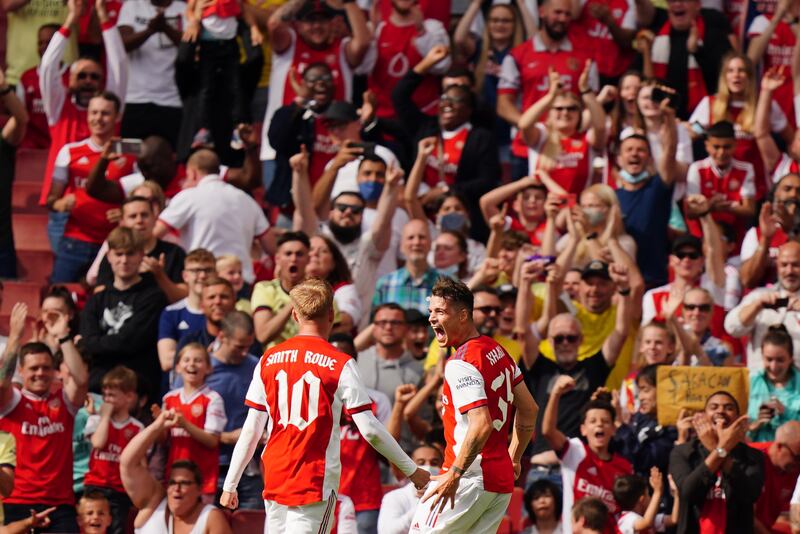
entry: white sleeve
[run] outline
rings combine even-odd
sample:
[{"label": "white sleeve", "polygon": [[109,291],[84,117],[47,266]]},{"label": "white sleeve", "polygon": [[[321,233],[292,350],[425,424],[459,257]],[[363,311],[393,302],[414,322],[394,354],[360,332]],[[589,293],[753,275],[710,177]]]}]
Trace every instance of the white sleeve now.
[{"label": "white sleeve", "polygon": [[701,194],[701,189],[700,178],[699,173],[697,167],[697,162],[690,164],[687,172],[686,183],[686,195],[697,195]]},{"label": "white sleeve", "polygon": [[798,477],[798,480],[795,486],[795,488],[791,498],[790,503],[791,505],[795,505],[800,504],[800,477]]},{"label": "white sleeve", "polygon": [[508,90],[516,92],[520,89],[520,74],[515,59],[511,54],[507,54],[502,61],[501,66],[500,78],[498,84],[498,90]]},{"label": "white sleeve", "polygon": [[17,97],[23,104],[24,105],[26,105],[26,93],[25,88],[22,83],[21,81],[16,85],[15,89],[15,93]]},{"label": "white sleeve", "polygon": [[747,326],[742,323],[740,316],[742,308],[748,305],[761,296],[766,291],[770,291],[767,289],[756,289],[743,298],[739,305],[726,314],[724,321],[724,328],[727,333],[735,337],[742,337],[750,334],[758,323],[758,315],[756,316],[751,325]]},{"label": "white sleeve", "polygon": [[22,399],[22,397],[20,392],[15,386],[12,390],[12,394],[11,399],[7,405],[0,408],[0,418],[4,417],[13,411]]},{"label": "white sleeve", "polygon": [[652,289],[651,291],[646,292],[643,298],[642,305],[642,318],[641,325],[647,325],[654,319],[656,315],[656,311],[655,304],[652,294]]},{"label": "white sleeve", "polygon": [[368,76],[372,74],[378,59],[378,40],[384,24],[382,21],[377,27],[377,28],[361,62],[354,70],[355,74]]},{"label": "white sleeve", "polygon": [[220,434],[224,429],[227,423],[227,419],[223,400],[221,396],[214,391],[210,396],[210,401],[207,407],[204,428],[205,431],[213,434]]},{"label": "white sleeve", "polygon": [[231,457],[231,463],[222,490],[230,492],[235,491],[241,477],[250,460],[253,456],[260,438],[268,420],[268,414],[256,409],[250,409]]},{"label": "white sleeve", "polygon": [[334,294],[334,299],[339,311],[344,312],[352,317],[354,324],[358,325],[361,321],[363,310],[362,303],[354,284],[348,284],[336,290]]},{"label": "white sleeve", "polygon": [[134,8],[134,2],[123,2],[121,7],[119,13],[117,20],[117,27],[127,26],[135,30],[134,26],[136,14]]},{"label": "white sleeve", "polygon": [[[437,45],[444,45],[449,48],[450,44],[450,40],[447,32],[443,25],[440,21],[433,19],[425,19],[423,25],[426,32],[414,39],[414,45],[421,56],[425,57],[432,48]],[[443,75],[448,71],[452,64],[452,58],[449,54],[446,58],[436,64],[430,69],[430,73],[436,75]]]},{"label": "white sleeve", "polygon": [[124,106],[128,83],[128,59],[121,36],[117,27],[114,26],[103,31],[102,34],[106,55],[106,90],[114,93],[119,97],[122,107],[119,112],[120,117],[124,111]]},{"label": "white sleeve", "polygon": [[362,436],[374,449],[402,471],[406,476],[410,476],[416,471],[417,467],[414,461],[405,453],[397,442],[377,419],[370,410],[366,410],[352,414],[352,418]]},{"label": "white sleeve", "polygon": [[69,41],[69,37],[64,35],[60,29],[53,36],[46,50],[41,59],[39,74],[39,81],[44,109],[49,125],[54,125],[60,117],[66,95],[66,89],[62,81],[61,62]]},{"label": "white sleeve", "polygon": [[475,366],[462,360],[450,359],[445,366],[445,378],[450,388],[452,398],[451,400],[455,408],[462,414],[474,408],[488,404],[485,389],[485,382],[483,376]]},{"label": "white sleeve", "polygon": [[345,495],[338,496],[339,505],[337,527],[337,534],[358,534],[358,527],[356,517],[356,511],[352,499]]},{"label": "white sleeve", "polygon": [[700,101],[691,115],[688,121],[690,125],[695,122],[697,122],[705,127],[710,126],[710,111],[709,98],[706,96]]},{"label": "white sleeve", "polygon": [[245,397],[245,404],[251,408],[266,412],[267,410],[267,404],[265,387],[261,376],[261,372],[263,356],[262,357],[254,370],[252,379]]},{"label": "white sleeve", "polygon": [[728,311],[735,307],[740,302],[742,291],[741,283],[739,275],[739,269],[732,265],[727,264],[725,267],[726,280],[725,278],[725,294],[724,307],[726,311]]},{"label": "white sleeve", "polygon": [[376,408],[375,413],[376,417],[382,424],[386,425],[391,415],[392,407],[391,401],[385,393],[375,390],[369,389],[369,395],[374,402]]},{"label": "white sleeve", "polygon": [[354,359],[350,359],[344,366],[340,375],[337,393],[342,398],[344,408],[353,416],[359,412],[370,411],[372,401],[362,380],[359,373],[357,364]]},{"label": "white sleeve", "polygon": [[[574,473],[580,464],[586,457],[586,452],[583,444],[579,438],[570,438],[566,443],[563,457],[560,457],[560,461],[563,468],[570,470]],[[554,451],[558,454],[562,451]]]},{"label": "white sleeve", "polygon": [[159,214],[159,219],[173,229],[180,230],[186,226],[193,214],[192,190],[188,189],[180,192],[174,196],[165,210]]},{"label": "white sleeve", "polygon": [[416,511],[418,500],[409,502],[404,493],[408,488],[399,488],[388,493],[383,496],[378,519],[378,531],[382,534],[408,534],[412,521]]},{"label": "white sleeve", "polygon": [[120,178],[118,182],[123,191],[125,198],[135,189],[144,182],[144,176],[139,172],[135,172],[137,173],[130,174]]},{"label": "white sleeve", "polygon": [[677,130],[678,143],[676,153],[676,161],[687,164],[691,164],[694,160],[691,137],[685,127],[678,125]]},{"label": "white sleeve", "polygon": [[99,414],[94,414],[89,416],[85,424],[84,431],[84,437],[88,438],[96,432],[101,418]]},{"label": "white sleeve", "polygon": [[759,240],[755,226],[747,231],[743,240],[740,251],[740,257],[742,261],[745,261],[754,255],[759,245]]},{"label": "white sleeve", "polygon": [[248,197],[248,200],[255,214],[254,220],[253,233],[254,237],[259,237],[269,230],[270,226],[268,221],[263,211],[252,198]]},{"label": "white sleeve", "polygon": [[741,186],[740,191],[740,197],[753,199],[756,195],[755,178],[753,165],[748,163],[747,166],[748,170],[745,178]]},{"label": "white sleeve", "polygon": [[70,155],[69,144],[68,144],[61,147],[56,157],[52,173],[52,182],[67,183],[69,176]]},{"label": "white sleeve", "polygon": [[770,118],[770,126],[772,132],[780,132],[784,130],[788,125],[788,120],[785,114],[776,101],[773,100],[771,103]]},{"label": "white sleeve", "polygon": [[99,273],[99,269],[103,259],[105,257],[108,250],[108,242],[104,241],[93,262],[86,274],[86,281],[92,286],[97,285],[97,278]]},{"label": "white sleeve", "polygon": [[747,31],[747,37],[750,38],[755,37],[763,33],[769,26],[769,22],[764,15],[760,15],[755,17]]},{"label": "white sleeve", "polygon": [[628,6],[625,14],[620,24],[621,29],[633,30],[637,30],[637,10],[635,2],[632,0],[628,0],[627,5]]}]

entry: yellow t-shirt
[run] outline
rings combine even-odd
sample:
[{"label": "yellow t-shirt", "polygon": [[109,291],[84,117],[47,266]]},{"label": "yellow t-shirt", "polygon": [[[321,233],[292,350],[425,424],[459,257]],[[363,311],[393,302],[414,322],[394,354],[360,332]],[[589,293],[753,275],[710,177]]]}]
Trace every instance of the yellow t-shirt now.
[{"label": "yellow t-shirt", "polygon": [[[8,83],[17,84],[23,72],[39,64],[40,60],[37,48],[37,42],[38,28],[46,24],[55,24],[61,26],[67,14],[66,2],[62,0],[31,0],[28,4],[15,11],[7,13],[7,46],[6,55],[7,63],[6,78]],[[66,65],[75,59],[77,50],[76,40],[73,32],[63,60]]]},{"label": "yellow t-shirt", "polygon": [[[518,342],[511,338],[497,334],[492,338],[505,349],[516,363],[519,362],[522,352],[522,347]],[[423,368],[426,372],[438,363],[441,354],[441,350],[435,338],[431,343],[426,357],[423,364]]]},{"label": "yellow t-shirt", "polygon": [[[592,356],[601,350],[604,342],[614,329],[616,318],[616,306],[612,305],[605,313],[597,314],[588,311],[580,303],[572,301],[577,311],[576,317],[581,325],[583,340],[579,348],[578,359],[580,361]],[[619,389],[623,379],[628,375],[635,339],[639,328],[632,325],[631,331],[622,347],[619,357],[606,382],[606,386],[611,389]],[[555,362],[553,349],[549,341],[545,339],[539,344],[540,354]]]},{"label": "yellow t-shirt", "polygon": [[[13,434],[6,432],[0,432],[0,466],[7,466],[16,467],[16,442]],[[4,515],[2,507],[0,505],[0,522],[4,519]]]}]

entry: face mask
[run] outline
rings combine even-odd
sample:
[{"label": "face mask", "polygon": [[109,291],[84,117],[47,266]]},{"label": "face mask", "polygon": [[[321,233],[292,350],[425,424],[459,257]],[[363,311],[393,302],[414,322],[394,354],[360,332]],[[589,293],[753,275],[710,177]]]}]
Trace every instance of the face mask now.
[{"label": "face mask", "polygon": [[423,465],[419,465],[418,468],[425,471],[429,472],[431,476],[435,476],[439,474],[441,470],[440,467],[435,466]]},{"label": "face mask", "polygon": [[595,208],[583,208],[582,211],[586,218],[589,225],[594,226],[601,224],[605,218],[605,214],[603,210]]},{"label": "face mask", "polygon": [[438,217],[437,226],[442,231],[454,231],[461,232],[468,228],[469,228],[469,221],[466,215],[459,212],[452,212]]},{"label": "face mask", "polygon": [[344,227],[336,224],[331,221],[328,224],[331,232],[337,241],[343,244],[347,244],[352,242],[361,236],[361,229],[360,225],[355,225],[351,227]]},{"label": "face mask", "polygon": [[370,181],[366,182],[359,183],[359,191],[364,200],[368,202],[378,200],[382,192],[384,183]]},{"label": "face mask", "polygon": [[636,175],[633,175],[623,169],[618,172],[623,180],[630,184],[636,184],[641,182],[649,178],[649,174],[645,169]]},{"label": "face mask", "polygon": [[455,264],[448,267],[441,268],[437,268],[438,273],[443,276],[453,278],[458,278],[459,264]]}]

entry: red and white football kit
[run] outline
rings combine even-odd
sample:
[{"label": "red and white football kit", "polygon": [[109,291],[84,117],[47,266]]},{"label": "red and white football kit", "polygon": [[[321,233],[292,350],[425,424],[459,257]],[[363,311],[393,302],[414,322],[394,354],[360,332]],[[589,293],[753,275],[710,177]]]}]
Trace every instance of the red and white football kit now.
[{"label": "red and white football kit", "polygon": [[[781,228],[777,228],[776,232],[772,237],[768,245],[769,249],[769,263],[763,277],[757,285],[762,286],[777,280],[777,270],[776,263],[779,250],[781,246],[789,241],[789,237]],[[743,262],[754,256],[759,246],[761,236],[760,227],[756,226],[748,230],[742,242],[740,254],[740,259]]]},{"label": "red and white football kit", "polygon": [[442,181],[449,187],[454,185],[458,167],[463,150],[472,127],[471,123],[467,122],[455,130],[449,131],[443,130],[434,153],[427,158],[424,176],[425,183],[432,188],[439,186]]},{"label": "red and white football kit", "polygon": [[615,78],[623,74],[629,67],[635,55],[632,49],[621,49],[614,39],[606,25],[597,19],[591,16],[589,8],[590,4],[599,4],[607,6],[616,25],[625,30],[637,30],[635,2],[631,0],[580,0],[582,8],[579,18],[570,25],[570,34],[580,36],[582,42],[591,42],[595,53],[595,61],[597,62],[599,74],[605,77]]},{"label": "red and white football kit", "polygon": [[771,527],[782,513],[789,512],[791,498],[798,478],[796,472],[788,471],[783,471],[773,464],[767,455],[769,449],[773,442],[755,442],[747,444],[752,448],[761,451],[764,455],[764,486],[756,504],[755,516],[765,525]]},{"label": "red and white football kit", "polygon": [[796,174],[800,173],[800,164],[794,159],[784,152],[781,154],[781,158],[775,165],[775,167],[772,172],[772,183],[777,183],[782,178],[788,174]]},{"label": "red and white football kit", "polygon": [[579,438],[571,438],[566,441],[562,450],[557,452],[561,462],[561,469],[563,485],[563,503],[562,524],[569,525],[571,520],[571,511],[574,503],[585,497],[593,497],[598,498],[606,504],[612,514],[619,511],[613,495],[613,489],[614,481],[618,476],[632,474],[632,468],[629,462],[617,454],[612,454],[611,459],[607,461],[601,459],[585,444]]},{"label": "red and white football kit", "polygon": [[[795,126],[795,118],[793,82],[794,76],[791,70],[791,56],[797,40],[791,25],[782,19],[777,25],[768,43],[762,59],[764,72],[773,67],[783,67],[785,79],[783,84],[773,93],[773,100],[777,102],[791,124]],[[747,39],[751,40],[765,32],[773,18],[775,14],[761,14],[754,18],[747,31]]]},{"label": "red and white football kit", "polygon": [[[357,73],[369,73],[368,86],[375,94],[377,103],[376,114],[379,118],[395,118],[395,112],[391,98],[392,92],[398,81],[426,55],[436,45],[450,46],[449,38],[446,29],[439,21],[428,19],[424,21],[425,32],[419,35],[415,25],[398,26],[392,23],[390,19],[385,19],[378,25],[368,52]],[[419,109],[430,115],[437,114],[437,104],[440,92],[440,81],[438,76],[443,74],[451,67],[451,60],[449,56],[434,66],[413,94],[412,99]]]},{"label": "red and white football kit", "polygon": [[[480,336],[467,341],[458,348],[445,365],[445,377],[442,396],[443,410],[442,417],[446,442],[445,456],[442,471],[447,472],[451,467],[463,445],[468,429],[468,412],[473,409],[486,406],[492,419],[492,433],[481,451],[460,479],[453,510],[448,506],[440,513],[430,509],[431,502],[420,502],[409,532],[495,532],[503,518],[513,491],[514,479],[512,461],[508,451],[508,435],[513,413],[513,388],[523,380],[520,370],[509,355],[498,343],[488,336]],[[433,481],[427,491],[431,492],[435,485]]]},{"label": "red and white football kit", "polygon": [[[444,25],[450,24],[451,20],[451,0],[419,0],[417,3],[420,9],[426,18],[434,19],[440,22]],[[388,20],[391,14],[392,5],[390,0],[377,0],[381,20]]]},{"label": "red and white football kit", "polygon": [[[356,512],[371,510],[380,510],[383,496],[379,461],[380,455],[366,440],[352,422],[351,418],[345,414],[344,419],[349,420],[347,424],[342,425],[340,434],[341,438],[340,450],[341,466],[341,476],[339,490],[340,496],[345,495],[351,499]],[[369,389],[367,390],[372,401],[371,408],[376,417],[382,424],[386,424],[391,414],[391,403],[388,397],[381,392]]]},{"label": "red and white football kit", "polygon": [[[19,148],[43,149],[50,147],[50,133],[41,93],[39,78],[39,66],[27,70],[21,75],[16,90],[17,96],[24,104],[29,116],[29,120],[23,141],[19,144]],[[66,73],[66,67],[62,70]]]},{"label": "red and white football kit", "polygon": [[[64,145],[87,138],[90,134],[87,122],[87,110],[77,105],[63,82],[61,61],[69,41],[70,31],[62,27],[52,38],[42,58],[39,72],[42,100],[50,131],[51,141],[39,204],[44,205],[49,193],[56,156]],[[127,87],[128,62],[121,36],[113,23],[102,24],[102,32],[104,48],[106,54],[105,89],[117,95],[124,106]]]},{"label": "red and white football kit", "polygon": [[326,127],[324,120],[317,116],[314,120],[314,141],[309,163],[309,180],[312,187],[319,179],[323,173],[327,165],[336,155],[340,147],[334,141]]},{"label": "red and white football kit", "polygon": [[[89,196],[85,189],[89,174],[99,160],[103,148],[94,144],[90,138],[83,141],[65,144],[57,154],[52,178],[54,182],[67,184],[63,194],[75,194],[75,202],[64,231],[64,237],[97,244],[102,244],[108,234],[117,225],[107,220],[106,213],[109,209],[118,208],[117,204],[106,203]],[[137,157],[131,154],[124,154],[109,163],[106,173],[107,180],[116,181],[133,172]]]},{"label": "red and white football kit", "polygon": [[[215,434],[219,434],[223,431],[227,421],[222,397],[205,384],[201,388],[187,395],[182,388],[172,390],[163,397],[163,410],[173,409],[181,413],[184,419],[207,432]],[[176,426],[170,430],[170,445],[167,466],[166,478],[169,478],[169,467],[173,462],[183,459],[189,459],[195,462],[203,475],[203,482],[202,493],[208,495],[216,494],[219,465],[219,451],[218,447],[211,449],[207,448],[191,437],[187,431]]]},{"label": "red and white football kit", "polygon": [[[716,194],[723,194],[727,200],[741,204],[743,199],[755,199],[756,194],[755,181],[755,172],[752,164],[734,159],[724,172],[716,166],[712,158],[708,157],[690,164],[687,174],[686,195],[702,195],[709,199]],[[744,238],[744,221],[729,212],[715,212],[711,215],[715,221],[727,223],[737,229],[738,239]],[[698,219],[688,219],[687,224],[690,232],[697,237],[702,237],[701,225]]]},{"label": "red and white football kit", "polygon": [[594,156],[594,152],[589,143],[586,133],[578,132],[569,137],[563,137],[560,141],[561,147],[552,167],[543,164],[540,158],[540,154],[546,144],[549,134],[546,127],[540,123],[534,126],[539,130],[540,138],[537,146],[528,148],[529,175],[534,176],[537,170],[543,169],[547,171],[552,179],[570,193],[578,195],[589,185],[592,170],[591,163]]},{"label": "red and white football kit", "polygon": [[[547,93],[549,89],[549,68],[553,69],[561,75],[561,83],[565,90],[575,93],[578,91],[578,80],[585,66],[586,60],[591,58],[583,50],[587,49],[570,37],[563,39],[560,43],[557,51],[549,51],[537,32],[532,38],[513,48],[503,60],[497,94],[508,94],[516,96],[522,91],[520,109],[525,110]],[[512,144],[512,153],[518,157],[527,158],[527,148],[518,133]],[[590,86],[596,90],[599,82],[596,64],[592,64],[590,75]]]},{"label": "red and white football kit", "polygon": [[[84,479],[84,485],[108,488],[117,492],[125,493],[120,476],[120,456],[123,450],[133,437],[143,430],[144,426],[134,418],[130,417],[120,422],[110,421],[106,445],[101,449],[93,448],[89,460],[89,468]],[[100,415],[94,414],[89,417],[84,430],[84,434],[87,439],[96,431],[100,421]]]},{"label": "red and white football kit", "polygon": [[16,441],[17,451],[17,463],[14,475],[14,487],[10,496],[3,501],[9,504],[43,504],[49,506],[74,505],[72,436],[75,416],[79,408],[71,404],[62,388],[41,397],[26,390],[14,389],[12,399],[8,406],[0,412],[0,430],[13,434]]},{"label": "red and white football kit", "polygon": [[[662,286],[648,290],[643,296],[642,309],[642,326],[646,325],[655,320],[664,322],[664,311],[673,283],[669,283]],[[725,313],[724,307],[725,301],[725,287],[716,286],[707,274],[703,272],[697,286],[705,289],[711,294],[713,301],[711,328],[712,334],[717,337],[727,337],[723,325]],[[675,313],[680,315],[683,305],[679,305]]]}]

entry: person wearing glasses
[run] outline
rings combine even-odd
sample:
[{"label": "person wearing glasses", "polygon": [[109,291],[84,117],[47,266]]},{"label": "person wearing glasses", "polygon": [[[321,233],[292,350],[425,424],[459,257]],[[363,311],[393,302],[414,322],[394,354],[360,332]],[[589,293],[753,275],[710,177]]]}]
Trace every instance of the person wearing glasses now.
[{"label": "person wearing glasses", "polygon": [[[693,358],[683,365],[693,365],[698,363],[702,365],[729,366],[738,364],[738,359],[733,347],[729,341],[713,335],[711,331],[711,325],[714,308],[713,297],[709,291],[699,286],[688,290],[684,296],[681,308],[682,307],[683,329],[699,343],[701,354],[688,356],[697,356],[697,361]],[[677,359],[681,361],[682,354]],[[687,351],[685,346],[682,351]]]},{"label": "person wearing glasses", "polygon": [[154,422],[133,438],[120,455],[120,475],[126,492],[138,511],[134,523],[137,534],[160,534],[166,532],[196,532],[204,534],[231,534],[231,529],[223,513],[212,504],[202,504],[202,476],[196,463],[190,460],[178,460],[171,464],[166,487],[149,472],[147,465],[147,452],[168,430],[177,424],[177,415],[174,410],[162,410]]}]

